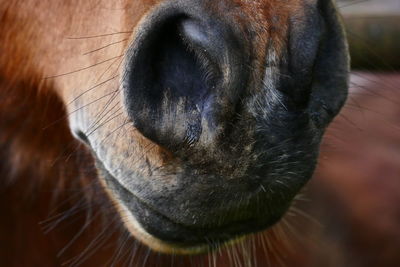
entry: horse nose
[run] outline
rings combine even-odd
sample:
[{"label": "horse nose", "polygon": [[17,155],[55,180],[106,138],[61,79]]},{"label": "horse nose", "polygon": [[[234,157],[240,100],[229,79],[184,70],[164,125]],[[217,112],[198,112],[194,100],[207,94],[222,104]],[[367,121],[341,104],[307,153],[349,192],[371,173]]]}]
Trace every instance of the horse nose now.
[{"label": "horse nose", "polygon": [[228,125],[237,112],[240,96],[246,87],[248,76],[245,66],[249,57],[246,45],[243,41],[236,27],[223,18],[219,17],[206,10],[196,1],[176,1],[161,6],[147,17],[137,30],[135,38],[127,53],[123,81],[124,99],[128,114],[134,125],[144,136],[161,145],[173,150],[185,145],[191,146],[199,142],[205,143],[212,142],[225,131]]}]

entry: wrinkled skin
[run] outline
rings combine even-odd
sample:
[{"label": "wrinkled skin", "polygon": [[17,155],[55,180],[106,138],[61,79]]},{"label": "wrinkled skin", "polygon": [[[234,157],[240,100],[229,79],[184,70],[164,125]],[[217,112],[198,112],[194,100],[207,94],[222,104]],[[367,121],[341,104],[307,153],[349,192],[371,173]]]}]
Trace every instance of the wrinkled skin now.
[{"label": "wrinkled skin", "polygon": [[[173,253],[196,253],[206,251],[210,241],[226,242],[250,233],[263,230],[277,222],[289,207],[293,198],[310,178],[315,168],[320,141],[325,129],[343,105],[347,94],[348,56],[343,31],[331,0],[259,0],[255,1],[237,0],[172,0],[167,1],[123,1],[116,3],[94,3],[87,1],[29,3],[22,7],[22,1],[2,5],[7,12],[4,40],[19,40],[20,47],[3,47],[7,52],[2,57],[2,73],[18,73],[17,80],[29,75],[41,78],[47,89],[57,93],[67,112],[70,129],[76,138],[86,144],[97,164],[98,176],[132,235],[155,250]],[[48,17],[42,10],[51,10],[55,13],[68,15]],[[32,47],[22,46],[30,38]]]}]

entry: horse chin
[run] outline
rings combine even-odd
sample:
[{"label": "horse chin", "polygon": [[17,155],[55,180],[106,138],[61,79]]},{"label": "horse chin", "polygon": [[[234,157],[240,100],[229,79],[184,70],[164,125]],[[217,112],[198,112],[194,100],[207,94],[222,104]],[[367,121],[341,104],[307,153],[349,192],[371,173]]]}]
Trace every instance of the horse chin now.
[{"label": "horse chin", "polygon": [[[138,197],[131,193],[120,184],[117,179],[112,176],[103,166],[98,160],[96,164],[100,174],[99,179],[102,186],[119,215],[124,225],[133,237],[150,248],[154,251],[166,254],[185,255],[190,255],[203,254],[219,248],[233,245],[244,239],[247,235],[239,235],[224,239],[210,241],[186,242],[172,242],[164,240],[153,235],[147,231],[139,221],[132,210],[123,199],[129,199],[130,205],[131,207],[132,205],[146,213],[152,213],[153,217],[163,217],[160,214],[156,215],[152,208],[143,203]],[[168,220],[170,224],[175,224],[178,228],[179,225],[164,218],[164,220]]]},{"label": "horse chin", "polygon": [[119,213],[124,225],[128,230],[133,237],[153,250],[159,252],[167,254],[174,254],[187,255],[200,254],[208,252],[211,248],[207,245],[187,246],[176,244],[166,242],[148,233],[140,224],[135,217],[123,203],[117,200],[117,197],[112,192],[105,184],[105,180],[101,179],[102,184],[110,199]]}]

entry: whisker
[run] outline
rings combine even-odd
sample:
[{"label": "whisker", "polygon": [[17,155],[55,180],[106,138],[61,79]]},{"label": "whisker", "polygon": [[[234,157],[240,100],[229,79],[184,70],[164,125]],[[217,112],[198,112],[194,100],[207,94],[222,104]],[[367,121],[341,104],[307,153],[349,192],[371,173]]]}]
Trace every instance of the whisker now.
[{"label": "whisker", "polygon": [[65,76],[76,73],[89,69],[94,67],[105,63],[116,59],[119,58],[120,58],[125,55],[123,53],[122,55],[116,56],[99,62],[83,68],[68,72],[51,76],[46,77],[43,79],[52,79],[60,77]]},{"label": "whisker", "polygon": [[[88,137],[94,133],[95,131],[108,123],[114,119],[124,114],[122,113],[124,112],[121,112],[116,115],[114,115],[110,118],[98,126],[90,132],[86,133],[87,138]],[[118,109],[117,112],[119,111]]]},{"label": "whisker", "polygon": [[77,96],[67,104],[67,106],[70,105],[78,99],[82,97],[82,96],[95,89],[115,79],[120,75],[116,75],[112,77],[93,86],[83,92]]},{"label": "whisker", "polygon": [[[96,127],[102,120],[106,120],[106,118],[105,117],[113,111],[115,107],[118,107],[120,103],[117,101],[114,105],[109,108],[109,107],[111,104],[116,98],[118,94],[119,90],[117,90],[107,101],[105,105],[103,107],[95,117],[95,119],[89,126],[86,130],[86,132],[90,132],[92,128]],[[122,107],[119,107],[119,111],[121,108]],[[108,111],[106,110],[109,109]]]},{"label": "whisker", "polygon": [[90,39],[104,37],[116,35],[125,34],[129,34],[133,32],[134,31],[120,31],[122,32],[117,32],[104,34],[96,35],[87,36],[73,37],[66,37],[66,39],[75,40],[86,39]]},{"label": "whisker", "polygon": [[127,41],[129,39],[122,39],[122,40],[111,43],[99,48],[86,52],[82,54],[83,56],[88,55],[92,53],[94,53],[102,50],[117,44]]}]

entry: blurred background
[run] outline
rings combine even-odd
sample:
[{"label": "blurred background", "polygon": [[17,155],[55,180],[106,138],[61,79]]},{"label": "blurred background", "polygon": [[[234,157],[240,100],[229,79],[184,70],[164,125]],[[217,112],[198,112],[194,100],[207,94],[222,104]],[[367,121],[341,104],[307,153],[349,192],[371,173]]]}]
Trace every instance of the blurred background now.
[{"label": "blurred background", "polygon": [[304,259],[304,266],[400,266],[400,48],[400,0],[338,0],[337,5],[343,15],[349,41],[352,61],[351,87],[348,100],[341,113],[329,128],[322,146],[319,166],[307,192],[310,196],[310,203],[302,204],[302,209],[310,218],[308,225],[309,256]]},{"label": "blurred background", "polygon": [[400,69],[400,0],[338,0],[337,4],[344,18],[350,44],[350,49],[352,57],[352,65],[353,69],[379,70],[394,71]]}]

